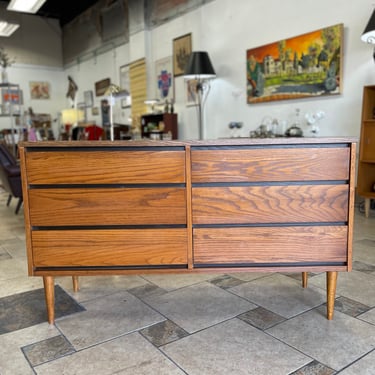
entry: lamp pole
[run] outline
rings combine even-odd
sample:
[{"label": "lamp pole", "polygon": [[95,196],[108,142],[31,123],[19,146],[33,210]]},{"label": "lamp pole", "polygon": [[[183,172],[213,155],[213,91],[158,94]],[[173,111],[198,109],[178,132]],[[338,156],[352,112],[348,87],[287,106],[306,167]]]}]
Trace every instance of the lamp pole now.
[{"label": "lamp pole", "polygon": [[202,106],[203,90],[203,86],[201,81],[199,79],[197,82],[196,90],[198,97],[198,112],[199,132],[199,139],[202,140],[203,138],[203,117]]}]

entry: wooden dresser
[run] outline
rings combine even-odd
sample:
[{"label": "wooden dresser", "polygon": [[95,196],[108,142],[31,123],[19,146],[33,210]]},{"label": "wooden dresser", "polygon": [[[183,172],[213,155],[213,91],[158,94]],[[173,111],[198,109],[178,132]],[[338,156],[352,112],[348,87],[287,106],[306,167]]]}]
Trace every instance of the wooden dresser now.
[{"label": "wooden dresser", "polygon": [[73,276],[160,272],[225,272],[246,271],[327,272],[327,317],[332,320],[336,285],[337,271],[350,271],[352,264],[352,231],[353,225],[356,140],[349,138],[282,138],[278,139],[239,139],[183,142],[173,141],[25,142],[20,144],[29,275],[44,277],[49,323],[54,322],[54,276]]}]

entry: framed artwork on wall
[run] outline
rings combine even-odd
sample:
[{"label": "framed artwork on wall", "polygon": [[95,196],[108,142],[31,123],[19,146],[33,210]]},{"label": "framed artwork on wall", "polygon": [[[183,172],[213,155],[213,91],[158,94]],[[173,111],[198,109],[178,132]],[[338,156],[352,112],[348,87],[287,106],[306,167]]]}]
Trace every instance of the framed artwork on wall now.
[{"label": "framed artwork on wall", "polygon": [[156,98],[162,101],[168,100],[168,102],[174,99],[174,95],[173,75],[172,66],[172,57],[165,57],[167,58],[160,59],[155,62],[156,84]]},{"label": "framed artwork on wall", "polygon": [[121,66],[119,69],[119,85],[121,90],[125,90],[129,92],[130,94],[130,85],[129,68],[129,64],[128,64]]},{"label": "framed artwork on wall", "polygon": [[121,99],[121,107],[124,108],[129,108],[131,107],[131,103],[130,82],[130,73],[129,64],[128,64],[121,66],[119,70],[119,78],[120,76],[119,84],[123,99]]},{"label": "framed artwork on wall", "polygon": [[106,78],[108,79],[104,79],[95,83],[95,92],[96,96],[103,96],[105,93],[107,89],[110,85],[111,83],[110,78]]},{"label": "framed artwork on wall", "polygon": [[30,91],[30,95],[31,99],[50,99],[50,87],[49,82],[34,81],[30,81],[32,82],[29,82]]},{"label": "framed artwork on wall", "polygon": [[192,34],[191,33],[184,35],[177,38],[173,39],[173,67],[174,77],[180,76],[184,74],[184,70],[189,58],[192,51]]},{"label": "framed artwork on wall", "polygon": [[248,104],[278,100],[308,98],[340,94],[342,90],[342,58],[343,24],[338,24],[298,36],[246,50],[246,72],[247,100]]},{"label": "framed artwork on wall", "polygon": [[90,90],[84,92],[84,103],[86,107],[92,107],[93,105],[93,92]]}]

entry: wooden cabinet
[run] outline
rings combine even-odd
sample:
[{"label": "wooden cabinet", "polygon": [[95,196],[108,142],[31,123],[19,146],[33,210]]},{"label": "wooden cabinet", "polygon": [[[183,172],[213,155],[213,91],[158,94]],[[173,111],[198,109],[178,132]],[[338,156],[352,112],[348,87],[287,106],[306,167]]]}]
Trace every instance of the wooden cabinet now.
[{"label": "wooden cabinet", "polygon": [[244,271],[327,272],[328,318],[332,318],[336,284],[337,271],[350,271],[352,266],[352,240],[356,143],[349,138],[281,138],[277,139],[241,139],[180,142],[176,141],[96,142],[25,142],[20,145],[29,275],[44,277],[49,321],[53,323],[53,278],[58,275],[73,276],[158,272],[200,272],[204,271],[227,272]]},{"label": "wooden cabinet", "polygon": [[363,96],[360,141],[357,183],[357,194],[365,199],[365,214],[368,218],[370,207],[371,199],[375,199],[375,187],[374,189],[375,181],[375,86],[365,86],[363,90]]},{"label": "wooden cabinet", "polygon": [[194,266],[199,268],[220,267],[286,267],[323,265],[327,267],[347,264],[348,219],[349,209],[346,203],[349,192],[351,149],[346,145],[322,145],[318,148],[307,144],[301,144],[294,147],[284,148],[269,145],[265,148],[255,148],[241,149],[234,146],[223,149],[216,146],[192,146],[191,158],[192,162],[192,218],[193,224]]},{"label": "wooden cabinet", "polygon": [[[167,139],[167,137],[174,140],[178,139],[178,129],[177,114],[173,113],[164,113],[160,114],[146,114],[141,117],[141,134],[142,138],[152,138],[153,134],[157,137],[154,139]],[[161,122],[164,123],[164,129],[162,130],[159,129],[159,125]]]}]

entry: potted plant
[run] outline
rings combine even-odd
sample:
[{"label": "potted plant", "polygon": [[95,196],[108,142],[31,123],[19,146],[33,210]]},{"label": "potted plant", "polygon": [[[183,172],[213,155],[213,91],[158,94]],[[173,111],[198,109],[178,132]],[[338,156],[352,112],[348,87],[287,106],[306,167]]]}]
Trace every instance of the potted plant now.
[{"label": "potted plant", "polygon": [[14,60],[10,59],[10,58],[8,54],[5,50],[4,47],[0,47],[0,65],[2,68],[2,75],[1,73],[3,83],[8,83],[7,70],[6,72],[7,67],[11,66],[14,62]]}]

